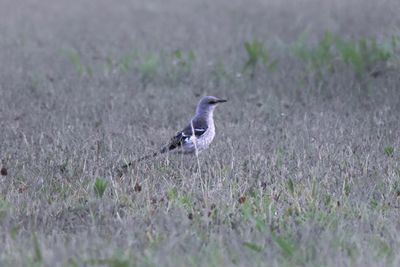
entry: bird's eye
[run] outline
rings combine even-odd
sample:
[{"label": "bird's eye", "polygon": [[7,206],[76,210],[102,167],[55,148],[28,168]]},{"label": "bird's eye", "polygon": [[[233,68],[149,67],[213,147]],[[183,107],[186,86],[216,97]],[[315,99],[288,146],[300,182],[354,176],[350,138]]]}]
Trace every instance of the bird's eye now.
[{"label": "bird's eye", "polygon": [[209,100],[208,104],[209,103],[210,104],[214,104],[218,103],[214,100]]}]

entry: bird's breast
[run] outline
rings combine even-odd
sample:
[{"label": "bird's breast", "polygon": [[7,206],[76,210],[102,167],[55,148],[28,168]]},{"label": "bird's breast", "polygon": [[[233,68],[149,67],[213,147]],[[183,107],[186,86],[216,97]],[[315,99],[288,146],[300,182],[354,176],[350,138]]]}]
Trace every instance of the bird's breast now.
[{"label": "bird's breast", "polygon": [[215,129],[212,125],[211,127],[209,127],[205,133],[195,140],[199,150],[204,149],[208,147],[211,143],[213,140],[215,136]]}]

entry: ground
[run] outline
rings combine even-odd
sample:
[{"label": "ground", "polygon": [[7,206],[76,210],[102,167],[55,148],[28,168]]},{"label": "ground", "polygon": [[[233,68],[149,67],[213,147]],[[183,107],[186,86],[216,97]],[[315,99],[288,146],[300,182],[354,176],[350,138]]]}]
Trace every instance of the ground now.
[{"label": "ground", "polygon": [[[400,100],[399,51],[400,3],[396,0],[301,1],[277,0],[208,0],[204,1],[162,0],[141,1],[26,0],[0,2],[0,227],[0,265],[5,266],[400,266],[400,153],[399,124]],[[133,165],[123,177],[116,176],[116,169],[126,162],[152,152],[161,146],[191,118],[199,98],[205,94],[230,99],[215,111],[217,136],[209,150],[195,156],[167,155]]]}]

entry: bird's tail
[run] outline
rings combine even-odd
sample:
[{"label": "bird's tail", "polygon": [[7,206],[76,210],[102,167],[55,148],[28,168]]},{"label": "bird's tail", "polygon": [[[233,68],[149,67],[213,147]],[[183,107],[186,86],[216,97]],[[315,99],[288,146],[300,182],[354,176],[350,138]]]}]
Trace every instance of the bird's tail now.
[{"label": "bird's tail", "polygon": [[128,163],[123,165],[124,166],[120,166],[123,168],[127,168],[131,166],[135,163],[136,163],[146,160],[156,157],[160,154],[162,153],[159,152],[154,152],[154,153],[146,155],[142,157],[136,159]]},{"label": "bird's tail", "polygon": [[142,161],[144,161],[158,156],[167,152],[171,150],[171,146],[170,145],[166,145],[168,146],[165,146],[160,150],[151,154],[146,155],[136,159],[121,166],[117,171],[119,177],[122,177],[123,174],[126,173],[127,169],[133,165]]},{"label": "bird's tail", "polygon": [[155,152],[151,154],[146,155],[129,162],[121,166],[117,171],[119,177],[121,177],[128,169],[130,167],[137,163],[153,158],[158,156],[164,152],[162,151],[158,152]]}]

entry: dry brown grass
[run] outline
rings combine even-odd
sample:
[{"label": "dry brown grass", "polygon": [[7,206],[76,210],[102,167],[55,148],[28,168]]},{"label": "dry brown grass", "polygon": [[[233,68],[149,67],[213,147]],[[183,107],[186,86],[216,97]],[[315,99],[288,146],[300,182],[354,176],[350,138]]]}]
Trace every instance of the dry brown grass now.
[{"label": "dry brown grass", "polygon": [[[348,1],[252,1],[160,1],[66,1],[32,0],[0,2],[0,152],[1,166],[0,187],[0,265],[17,266],[394,266],[400,265],[399,204],[400,187],[399,148],[399,78],[396,58],[378,77],[356,77],[350,67],[336,68],[335,72],[317,74],[293,54],[292,45],[304,31],[308,32],[307,45],[314,46],[327,30],[344,38],[368,36],[384,40],[400,33],[399,1],[352,0]],[[188,120],[199,97],[206,94],[226,97],[231,101],[216,111],[217,135],[211,149],[196,158],[170,155],[136,165],[120,180],[112,174],[114,167],[159,147]],[[253,79],[242,71],[247,58],[243,43],[256,39],[265,45],[271,57],[279,62],[274,71],[257,64]],[[96,177],[107,181],[107,187],[102,198],[94,190]],[[182,58],[177,58],[176,50],[182,51]]]}]

